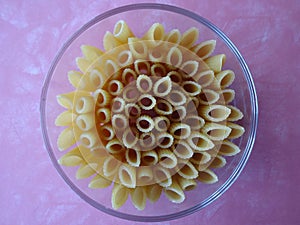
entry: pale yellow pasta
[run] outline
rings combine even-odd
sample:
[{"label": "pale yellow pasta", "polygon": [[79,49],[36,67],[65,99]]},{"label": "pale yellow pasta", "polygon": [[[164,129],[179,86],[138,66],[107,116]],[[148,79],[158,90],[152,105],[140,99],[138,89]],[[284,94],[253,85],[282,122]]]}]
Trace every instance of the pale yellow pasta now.
[{"label": "pale yellow pasta", "polygon": [[197,186],[197,184],[195,180],[193,179],[187,179],[183,177],[179,176],[176,176],[177,181],[182,190],[187,191],[195,189]]},{"label": "pale yellow pasta", "polygon": [[155,202],[160,198],[162,190],[162,187],[160,185],[154,184],[152,185],[150,185],[146,186],[146,188],[147,198],[148,198],[150,202],[154,203]]},{"label": "pale yellow pasta", "polygon": [[91,67],[91,62],[85,58],[81,57],[77,57],[76,60],[76,64],[77,66],[84,75]]},{"label": "pale yellow pasta", "polygon": [[142,94],[138,99],[138,105],[139,105],[141,109],[148,110],[150,110],[154,108],[156,104],[156,100],[152,95],[148,94]]},{"label": "pale yellow pasta", "polygon": [[114,183],[114,186],[112,190],[111,202],[113,209],[117,210],[118,209],[123,205],[124,205],[128,198],[129,193],[129,189],[124,186],[124,185],[116,183]]},{"label": "pale yellow pasta", "polygon": [[163,65],[158,63],[155,63],[151,66],[150,71],[152,76],[160,77],[165,75],[166,73],[166,69]]},{"label": "pale yellow pasta", "polygon": [[68,79],[69,81],[73,86],[74,87],[77,89],[80,85],[80,83],[83,81],[81,81],[83,77],[83,74],[81,72],[72,70],[73,71],[69,71],[67,75],[68,75]]},{"label": "pale yellow pasta", "polygon": [[104,73],[97,69],[93,69],[88,73],[87,74],[89,81],[84,88],[93,91],[98,90],[98,88],[102,86],[104,83],[106,76]]},{"label": "pale yellow pasta", "polygon": [[214,71],[215,73],[219,73],[221,71],[224,64],[226,60],[226,58],[225,54],[219,54],[217,55],[208,57],[208,58],[204,60],[204,61],[210,69]]},{"label": "pale yellow pasta", "polygon": [[197,109],[199,106],[200,105],[198,97],[189,97],[188,96],[187,101],[185,104],[186,110],[188,115],[193,115],[198,114],[197,111]]},{"label": "pale yellow pasta", "polygon": [[124,151],[125,149],[123,143],[122,144],[118,138],[114,138],[108,142],[105,147],[106,147],[107,152],[111,153],[112,154],[119,154],[119,153]]},{"label": "pale yellow pasta", "polygon": [[219,94],[219,98],[222,102],[223,100],[225,104],[227,104],[233,101],[235,97],[235,91],[232,89],[225,89],[223,90],[222,90],[218,92]]},{"label": "pale yellow pasta", "polygon": [[113,113],[121,113],[125,108],[125,102],[123,98],[119,97],[115,97],[112,101],[112,105],[111,110]]},{"label": "pale yellow pasta", "polygon": [[154,46],[160,44],[164,38],[164,28],[162,24],[158,23],[154,23],[145,34],[143,38],[143,39],[148,40],[150,40],[146,43],[149,44],[152,46]]},{"label": "pale yellow pasta", "polygon": [[202,42],[199,44],[198,44],[191,48],[191,49],[196,55],[202,59],[205,59],[210,56],[213,52],[215,48],[216,44],[216,40],[209,40]]},{"label": "pale yellow pasta", "polygon": [[184,139],[188,138],[191,134],[191,130],[190,126],[184,123],[172,123],[169,130],[171,134],[172,134],[175,139]]},{"label": "pale yellow pasta", "polygon": [[166,63],[172,67],[177,68],[179,68],[181,65],[183,60],[183,56],[181,51],[178,47],[174,46],[176,47],[171,47],[167,54],[166,59]]},{"label": "pale yellow pasta", "polygon": [[72,127],[66,127],[59,135],[57,141],[57,145],[59,150],[61,151],[65,150],[75,144],[76,142],[75,136],[73,131]]},{"label": "pale yellow pasta", "polygon": [[182,34],[182,39],[181,37],[180,45],[181,45],[187,48],[191,48],[198,39],[199,34],[199,30],[197,28],[193,27],[189,29]]},{"label": "pale yellow pasta", "polygon": [[112,116],[111,123],[112,121],[112,126],[116,131],[120,131],[125,130],[128,126],[128,120],[125,115],[121,114],[115,114]]},{"label": "pale yellow pasta", "polygon": [[93,111],[95,106],[95,102],[93,97],[91,96],[78,96],[78,98],[75,98],[74,101],[74,107],[76,112],[81,114],[82,113],[88,113]]},{"label": "pale yellow pasta", "polygon": [[153,62],[164,62],[165,60],[165,55],[163,51],[162,52],[162,47],[160,44],[159,46],[152,48],[149,49],[149,51],[148,56],[150,61]]},{"label": "pale yellow pasta", "polygon": [[235,75],[233,71],[229,70],[224,70],[215,75],[216,80],[221,88],[224,89],[232,84],[235,78]]},{"label": "pale yellow pasta", "polygon": [[95,146],[98,142],[99,139],[94,130],[90,130],[90,131],[82,133],[79,138],[80,143],[85,147],[90,149],[91,148]]},{"label": "pale yellow pasta", "polygon": [[154,96],[161,97],[167,96],[171,91],[172,89],[172,83],[170,77],[166,76],[166,77],[161,78],[156,81],[153,86],[153,92]]},{"label": "pale yellow pasta", "polygon": [[194,60],[189,60],[191,61],[185,61],[180,67],[181,71],[185,72],[184,73],[183,75],[186,77],[191,78],[197,74],[198,72],[199,64],[198,62]]},{"label": "pale yellow pasta", "polygon": [[173,180],[172,184],[164,189],[164,191],[166,196],[171,202],[176,203],[182,203],[185,199],[185,195],[182,189],[176,180]]},{"label": "pale yellow pasta", "polygon": [[201,90],[201,86],[197,83],[193,81],[183,81],[185,82],[181,82],[183,83],[181,84],[186,93],[190,96],[196,96],[200,94]]},{"label": "pale yellow pasta", "polygon": [[175,84],[180,84],[182,82],[182,78],[181,74],[177,71],[171,71],[167,73],[167,76],[169,76],[172,82],[177,83]]},{"label": "pale yellow pasta", "polygon": [[228,139],[235,139],[240,137],[244,134],[245,130],[242,126],[235,123],[229,122],[227,122],[227,126],[231,128],[231,131],[228,137]]},{"label": "pale yellow pasta", "polygon": [[179,43],[181,40],[181,34],[179,30],[177,29],[172,29],[169,33],[165,35],[165,41],[171,43],[175,44],[179,44]]},{"label": "pale yellow pasta", "polygon": [[227,140],[224,140],[219,147],[219,154],[222,155],[227,156],[231,156],[235,155],[241,151],[237,145]]},{"label": "pale yellow pasta", "polygon": [[191,114],[193,115],[189,115],[184,119],[184,123],[185,123],[190,126],[191,130],[195,130],[196,131],[203,127],[205,123],[205,120],[201,117],[197,115],[195,115]]},{"label": "pale yellow pasta", "polygon": [[151,183],[153,183],[153,174],[152,167],[150,166],[144,166],[137,168],[137,186],[143,186],[147,185]]},{"label": "pale yellow pasta", "polygon": [[144,74],[148,74],[149,76],[150,72],[150,65],[148,61],[141,59],[136,59],[134,62],[134,66],[135,72],[138,74],[136,75]]},{"label": "pale yellow pasta", "polygon": [[186,96],[181,90],[173,89],[167,97],[167,99],[171,104],[171,105],[175,106],[179,106],[185,104],[187,102],[187,98]]},{"label": "pale yellow pasta", "polygon": [[215,103],[219,100],[220,96],[219,96],[218,92],[215,91],[210,89],[203,89],[199,96],[198,95],[199,103],[201,103],[203,105],[211,105]]},{"label": "pale yellow pasta", "polygon": [[193,76],[193,78],[197,83],[201,85],[202,88],[208,87],[208,86],[212,84],[212,83],[215,79],[214,72],[211,70],[204,70],[206,71],[202,71]]},{"label": "pale yellow pasta", "polygon": [[136,121],[136,127],[137,127],[139,131],[146,133],[146,132],[150,132],[154,127],[154,122],[152,118],[150,116],[146,115],[141,115],[143,116],[138,117]]},{"label": "pale yellow pasta", "polygon": [[184,120],[187,114],[186,107],[184,106],[175,106],[172,113],[170,117],[171,121],[176,122],[180,122]]},{"label": "pale yellow pasta", "polygon": [[174,141],[174,137],[170,134],[166,132],[161,132],[163,133],[159,133],[156,138],[157,145],[162,148],[167,148],[171,147]]},{"label": "pale yellow pasta", "polygon": [[69,111],[65,111],[58,115],[56,119],[55,120],[55,125],[58,126],[66,126],[71,125],[74,120],[76,119],[77,115],[71,111],[67,110]]},{"label": "pale yellow pasta", "polygon": [[160,165],[165,168],[171,169],[175,167],[177,164],[177,158],[173,152],[168,149],[159,149],[158,153],[158,157]]},{"label": "pale yellow pasta", "polygon": [[120,68],[122,68],[128,66],[133,63],[133,58],[132,53],[128,50],[124,50],[120,52],[117,57],[117,61]]},{"label": "pale yellow pasta", "polygon": [[96,99],[96,105],[100,107],[104,107],[110,104],[112,97],[106,90],[102,89],[97,89],[94,94],[94,98]]},{"label": "pale yellow pasta", "polygon": [[140,210],[144,210],[144,209],[146,205],[147,196],[146,189],[143,187],[141,187],[137,186],[137,187],[131,190],[130,195],[131,193],[131,198],[132,202],[136,209]]},{"label": "pale yellow pasta", "polygon": [[195,152],[190,160],[190,162],[191,162],[196,165],[200,165],[208,163],[211,159],[211,155],[208,153],[204,151],[200,152]]},{"label": "pale yellow pasta", "polygon": [[120,20],[115,24],[113,32],[115,38],[119,41],[123,43],[127,43],[128,39],[128,38],[133,37],[135,36],[127,24],[124,20]]},{"label": "pale yellow pasta", "polygon": [[125,106],[124,111],[125,109],[125,115],[129,118],[135,118],[139,117],[141,113],[141,109],[140,108],[137,104],[133,103],[127,103]]},{"label": "pale yellow pasta", "polygon": [[134,86],[132,85],[127,85],[123,90],[123,98],[125,101],[126,102],[131,102],[135,103],[139,95],[139,91],[137,89],[135,85]]},{"label": "pale yellow pasta", "polygon": [[215,122],[219,122],[223,121],[227,119],[231,112],[230,108],[227,107],[223,105],[208,105],[206,106],[202,106],[198,111],[201,116],[208,121]]},{"label": "pale yellow pasta", "polygon": [[136,72],[133,70],[129,68],[127,68],[123,70],[122,75],[122,82],[125,84],[127,84],[135,80],[136,80],[137,76]]},{"label": "pale yellow pasta", "polygon": [[139,167],[141,163],[141,152],[138,150],[133,149],[131,148],[127,148],[125,152],[125,156],[126,162],[130,165],[135,167]]},{"label": "pale yellow pasta", "polygon": [[217,141],[221,141],[227,138],[229,135],[231,131],[231,128],[225,125],[215,123],[211,122],[207,122],[202,129],[202,132],[208,136],[211,140]]},{"label": "pale yellow pasta", "polygon": [[109,187],[111,185],[112,181],[108,179],[107,179],[101,175],[98,174],[89,182],[88,187],[93,189],[104,188]]},{"label": "pale yellow pasta", "polygon": [[155,166],[153,170],[154,174],[154,179],[156,183],[163,187],[169,187],[172,183],[172,179],[170,171],[166,168],[163,167],[159,165],[157,166]]},{"label": "pale yellow pasta", "polygon": [[[68,109],[72,109],[73,107],[73,100],[76,92],[68,92],[70,93],[66,93],[58,95],[57,96],[57,102],[63,107]],[[88,93],[87,94],[88,96]]]},{"label": "pale yellow pasta", "polygon": [[95,126],[95,120],[94,115],[93,113],[90,113],[86,114],[82,114],[78,115],[78,116],[75,121],[76,121],[76,125],[83,131],[87,131],[91,129]]},{"label": "pale yellow pasta", "polygon": [[111,140],[113,139],[115,135],[115,131],[113,129],[111,125],[107,124],[104,125],[99,128],[101,129],[99,129],[101,134],[101,138],[102,138],[107,141]]},{"label": "pale yellow pasta", "polygon": [[111,110],[107,108],[99,108],[96,113],[96,117],[100,123],[108,123],[111,119]]},{"label": "pale yellow pasta", "polygon": [[231,112],[227,119],[229,121],[237,121],[243,118],[243,113],[236,107],[231,105],[227,105],[227,107],[231,109]]},{"label": "pale yellow pasta", "polygon": [[178,169],[177,173],[182,177],[188,179],[192,179],[197,178],[198,174],[198,172],[194,165],[189,161],[180,159],[178,159],[177,169]]},{"label": "pale yellow pasta", "polygon": [[77,166],[81,164],[83,160],[83,158],[78,147],[76,147],[74,148],[64,155],[58,160],[58,162],[60,165],[69,166]]},{"label": "pale yellow pasta", "polygon": [[121,42],[116,38],[114,36],[111,32],[107,31],[104,36],[103,39],[103,45],[106,52],[107,50],[107,52],[117,47],[118,46],[122,45],[122,42]]},{"label": "pale yellow pasta", "polygon": [[116,96],[121,94],[123,90],[124,86],[123,83],[117,80],[111,80],[108,84],[108,90],[111,95]]},{"label": "pale yellow pasta", "polygon": [[115,158],[111,156],[109,156],[105,158],[102,169],[103,173],[104,176],[109,179],[114,179],[114,178],[118,173],[120,165],[120,162]]},{"label": "pale yellow pasta", "polygon": [[153,83],[151,78],[150,77],[143,74],[142,74],[138,76],[136,82],[136,86],[139,92],[144,93],[148,93],[152,89]]},{"label": "pale yellow pasta", "polygon": [[141,39],[135,38],[128,38],[128,46],[131,52],[133,57],[136,59],[146,59],[146,58],[148,54],[148,48],[145,42],[140,40]]},{"label": "pale yellow pasta", "polygon": [[194,153],[192,149],[188,144],[186,141],[182,140],[178,141],[175,141],[175,142],[171,149],[173,149],[172,150],[176,156],[182,159],[188,159],[192,157]]},{"label": "pale yellow pasta", "polygon": [[187,139],[188,144],[189,144],[194,151],[206,151],[211,149],[214,147],[214,143],[205,135],[199,132],[195,131],[191,133],[191,134]]},{"label": "pale yellow pasta", "polygon": [[85,58],[90,61],[92,62],[98,59],[98,57],[99,57],[104,54],[101,50],[93,46],[87,45],[81,45],[81,47],[80,47],[84,57]]},{"label": "pale yellow pasta", "polygon": [[154,126],[157,131],[162,132],[167,131],[167,129],[168,129],[170,125],[170,121],[167,117],[163,116],[157,116],[159,117],[155,117],[154,122]]},{"label": "pale yellow pasta", "polygon": [[131,131],[133,130],[129,127],[127,127],[123,133],[122,140],[122,141],[125,146],[125,147],[130,148],[134,147],[138,141],[138,136],[136,136],[136,134]]},{"label": "pale yellow pasta", "polygon": [[219,155],[217,155],[212,161],[209,166],[211,168],[219,168],[224,167],[226,163],[226,159],[223,157]]},{"label": "pale yellow pasta", "polygon": [[145,132],[147,133],[142,133],[139,138],[139,143],[141,147],[142,145],[143,149],[147,150],[152,149],[155,145],[157,141],[156,142],[156,138],[153,132]]},{"label": "pale yellow pasta", "polygon": [[133,166],[126,164],[122,164],[119,168],[118,174],[119,178],[121,184],[129,188],[135,188],[136,186],[136,170]]},{"label": "pale yellow pasta", "polygon": [[156,151],[152,150],[147,150],[149,151],[143,151],[142,154],[142,163],[144,166],[148,166],[155,165],[158,163],[158,156]]},{"label": "pale yellow pasta", "polygon": [[201,182],[204,183],[210,184],[215,183],[218,181],[218,177],[217,176],[212,170],[208,169],[201,171],[199,171],[199,175],[197,179]]},{"label": "pale yellow pasta", "polygon": [[97,165],[96,163],[82,163],[80,167],[78,169],[76,173],[76,179],[82,179],[87,178],[95,174],[96,173],[96,169]]}]

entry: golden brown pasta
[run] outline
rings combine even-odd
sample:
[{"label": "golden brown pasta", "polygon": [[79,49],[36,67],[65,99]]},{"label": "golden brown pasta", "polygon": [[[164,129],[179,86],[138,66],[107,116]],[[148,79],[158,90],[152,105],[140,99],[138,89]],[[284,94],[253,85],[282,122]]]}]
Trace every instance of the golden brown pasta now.
[{"label": "golden brown pasta", "polygon": [[181,71],[185,72],[184,73],[184,76],[190,78],[196,75],[198,72],[199,63],[198,62],[194,60],[189,60],[191,61],[187,61],[183,63],[182,64],[180,67]]},{"label": "golden brown pasta", "polygon": [[227,156],[231,156],[235,155],[241,151],[237,145],[227,140],[224,140],[220,146],[219,147],[219,154],[222,155]]},{"label": "golden brown pasta", "polygon": [[188,179],[192,179],[197,178],[198,174],[198,172],[196,168],[194,166],[190,161],[182,160],[178,160],[177,169],[178,167],[178,175],[179,175],[184,178]]},{"label": "golden brown pasta", "polygon": [[100,107],[103,107],[109,105],[111,101],[112,97],[106,90],[101,89],[97,89],[94,94],[94,95],[96,99],[96,105]]},{"label": "golden brown pasta", "polygon": [[112,105],[111,110],[113,113],[121,113],[125,108],[125,102],[123,98],[119,97],[115,97],[112,101]]},{"label": "golden brown pasta", "polygon": [[185,94],[181,91],[179,90],[173,89],[167,97],[168,102],[169,101],[171,105],[175,106],[179,106],[185,104],[187,102],[187,98]]},{"label": "golden brown pasta", "polygon": [[199,103],[201,103],[203,105],[212,105],[218,101],[220,97],[218,93],[216,91],[209,89],[203,89],[199,96],[198,95]]},{"label": "golden brown pasta", "polygon": [[231,128],[227,126],[220,124],[209,122],[211,123],[206,123],[202,129],[202,132],[207,135],[210,139],[216,141],[220,141],[226,139],[229,135],[231,131]]},{"label": "golden brown pasta", "polygon": [[186,93],[190,96],[196,96],[200,94],[201,90],[201,86],[197,83],[193,81],[185,81],[181,84]]},{"label": "golden brown pasta", "polygon": [[191,129],[189,125],[182,123],[175,123],[171,124],[170,128],[170,132],[176,140],[177,139],[184,139],[188,138],[191,134]]},{"label": "golden brown pasta", "polygon": [[154,122],[154,126],[157,131],[162,132],[167,131],[170,125],[170,120],[165,116],[157,116],[159,117],[155,117]]},{"label": "golden brown pasta", "polygon": [[156,141],[158,146],[162,148],[170,148],[172,146],[174,139],[174,137],[170,134],[166,132],[162,132],[157,135]]},{"label": "golden brown pasta", "polygon": [[197,178],[200,182],[204,183],[213,184],[211,183],[216,183],[218,181],[218,177],[217,176],[212,170],[208,169],[207,169],[203,171],[199,171],[199,177]]},{"label": "golden brown pasta", "polygon": [[132,69],[131,68],[127,68],[125,69],[124,69],[121,76],[122,78],[122,82],[125,84],[127,84],[135,80],[136,80],[137,76],[136,72]]},{"label": "golden brown pasta", "polygon": [[158,63],[154,63],[151,67],[150,70],[152,76],[156,76],[161,77],[165,75],[166,74],[166,70],[164,66],[163,65]]},{"label": "golden brown pasta", "polygon": [[209,57],[206,59],[204,61],[210,69],[214,71],[215,73],[219,73],[221,71],[224,64],[226,60],[226,58],[225,54],[220,54],[213,56]]},{"label": "golden brown pasta", "polygon": [[138,117],[136,121],[136,125],[139,131],[146,133],[151,131],[154,127],[154,123],[153,119],[149,116],[145,115],[141,115],[143,116]]},{"label": "golden brown pasta", "polygon": [[147,150],[149,151],[143,151],[142,154],[142,165],[148,166],[155,165],[158,163],[158,156],[156,151],[152,150]]},{"label": "golden brown pasta", "polygon": [[101,126],[99,130],[100,130],[101,136],[104,140],[108,141],[113,139],[115,135],[115,131],[113,129],[111,125],[107,124],[106,124],[102,126]]},{"label": "golden brown pasta", "polygon": [[125,150],[123,143],[120,142],[118,138],[114,138],[108,142],[105,147],[106,147],[106,149],[109,153],[114,154],[118,154],[123,151]]},{"label": "golden brown pasta", "polygon": [[185,120],[185,118],[187,114],[186,107],[184,106],[175,106],[171,115],[170,116],[171,121],[177,122],[181,122],[181,121]]},{"label": "golden brown pasta", "polygon": [[159,162],[162,167],[170,169],[174,168],[177,164],[177,159],[173,152],[167,149],[160,149],[158,152],[158,156]]},{"label": "golden brown pasta", "polygon": [[227,104],[233,101],[235,97],[235,91],[232,89],[226,89],[222,90],[218,92],[219,94],[219,99],[225,103],[226,104]]},{"label": "golden brown pasta", "polygon": [[148,110],[150,110],[154,108],[156,104],[156,100],[152,95],[148,94],[142,94],[138,99],[138,105],[139,105],[141,109]]},{"label": "golden brown pasta", "polygon": [[154,96],[161,97],[167,96],[171,91],[172,87],[172,83],[170,77],[167,76],[162,78],[156,81],[153,86],[153,92]]},{"label": "golden brown pasta", "polygon": [[186,191],[195,189],[197,185],[196,181],[193,179],[187,179],[183,177],[179,176],[176,177],[176,178],[179,185],[183,191]]},{"label": "golden brown pasta", "polygon": [[147,198],[148,198],[150,202],[154,203],[155,202],[160,198],[162,190],[162,187],[161,186],[156,184],[151,184],[153,185],[146,186],[146,188]]},{"label": "golden brown pasta", "polygon": [[176,156],[182,159],[188,159],[192,157],[194,153],[192,149],[188,144],[186,141],[182,140],[178,141],[175,141],[175,142],[171,149],[173,149],[172,150]]},{"label": "golden brown pasta", "polygon": [[147,197],[146,189],[143,187],[139,187],[139,186],[131,190],[130,195],[131,193],[131,198],[132,202],[136,209],[141,210],[145,209]]},{"label": "golden brown pasta", "polygon": [[197,83],[201,85],[202,89],[203,88],[207,87],[212,84],[215,79],[214,72],[211,70],[204,70],[206,71],[202,71],[194,75],[193,78]]},{"label": "golden brown pasta", "polygon": [[194,151],[206,151],[211,149],[214,147],[214,143],[205,135],[200,133],[200,132],[195,131],[191,133],[191,134],[187,139],[188,144],[189,144]]},{"label": "golden brown pasta", "polygon": [[135,71],[138,75],[143,74],[148,74],[149,76],[150,72],[150,65],[148,61],[146,60],[140,59],[136,59],[134,62],[134,67]]},{"label": "golden brown pasta", "polygon": [[107,108],[99,108],[96,113],[96,116],[97,120],[101,123],[105,123],[103,124],[108,123],[111,119],[111,110]]},{"label": "golden brown pasta", "polygon": [[169,101],[165,100],[161,98],[159,98],[158,100],[157,98],[157,103],[155,107],[154,108],[155,112],[159,115],[162,115],[163,116],[172,114],[173,108],[172,110],[172,106]]},{"label": "golden brown pasta", "polygon": [[205,119],[208,121],[215,122],[219,122],[224,121],[227,119],[231,112],[230,108],[227,107],[223,105],[210,105],[206,106],[202,106],[199,111],[200,115]]},{"label": "golden brown pasta", "polygon": [[227,119],[229,121],[237,121],[243,118],[243,115],[241,111],[236,107],[231,105],[227,105],[227,106],[231,111],[231,112]]},{"label": "golden brown pasta", "polygon": [[189,48],[193,46],[194,44],[198,39],[199,31],[197,28],[193,27],[184,32],[181,39],[180,44],[181,45],[187,48]]},{"label": "golden brown pasta", "polygon": [[235,139],[240,137],[244,134],[245,130],[242,126],[235,123],[229,122],[228,121],[227,125],[230,129],[231,127],[231,131],[228,137],[228,139]]},{"label": "golden brown pasta", "polygon": [[177,181],[175,180],[173,180],[172,184],[164,189],[165,194],[166,196],[171,202],[176,203],[182,203],[185,199],[185,195],[182,189],[179,185]]},{"label": "golden brown pasta", "polygon": [[216,44],[216,40],[209,40],[202,42],[191,48],[192,51],[199,57],[203,59],[205,59],[210,56],[213,52],[215,48]]}]

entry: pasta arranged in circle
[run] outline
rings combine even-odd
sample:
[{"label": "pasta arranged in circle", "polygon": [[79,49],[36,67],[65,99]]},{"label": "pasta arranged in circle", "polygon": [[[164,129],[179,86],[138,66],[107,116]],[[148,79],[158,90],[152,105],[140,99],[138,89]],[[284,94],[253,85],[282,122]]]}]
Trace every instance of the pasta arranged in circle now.
[{"label": "pasta arranged in circle", "polygon": [[78,71],[73,70],[68,73],[68,78],[75,91],[58,95],[57,102],[66,109],[57,116],[55,125],[65,127],[57,139],[58,150],[67,152],[59,160],[60,164],[66,166],[79,166],[76,175],[77,180],[94,176],[88,186],[93,189],[112,187],[112,208],[118,209],[126,202],[129,195],[135,208],[142,211],[146,207],[147,199],[154,204],[163,193],[172,203],[182,203],[186,198],[186,191],[195,189],[199,183],[210,184],[218,181],[216,170],[226,165],[226,157],[236,155],[241,151],[234,140],[241,137],[246,130],[236,122],[243,118],[243,112],[232,104],[235,97],[235,91],[229,87],[234,82],[235,76],[234,71],[222,69],[227,57],[223,54],[213,55],[216,44],[216,40],[209,40],[198,43],[199,30],[193,27],[181,33],[177,28],[167,32],[162,24],[154,23],[142,37],[136,37],[125,21],[121,20],[116,23],[112,32],[107,31],[103,38],[104,51],[94,46],[83,45],[81,48],[83,56],[76,59]]}]

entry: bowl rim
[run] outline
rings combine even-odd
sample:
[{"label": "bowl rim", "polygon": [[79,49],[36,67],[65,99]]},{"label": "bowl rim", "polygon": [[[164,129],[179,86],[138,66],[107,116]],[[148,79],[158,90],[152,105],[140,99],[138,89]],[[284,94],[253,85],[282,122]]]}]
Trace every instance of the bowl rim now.
[{"label": "bowl rim", "polygon": [[[128,220],[146,222],[157,222],[177,219],[191,214],[202,209],[217,199],[233,184],[240,174],[245,166],[252,151],[256,136],[258,121],[258,103],[256,91],[250,71],[243,57],[231,40],[216,26],[210,22],[210,21],[195,13],[186,9],[171,5],[156,3],[140,3],[121,6],[107,11],[95,17],[81,27],[65,42],[56,55],[46,76],[42,89],[40,100],[40,110],[41,128],[45,146],[53,164],[60,175],[73,191],[78,194],[81,198],[94,207],[112,216]],[[89,28],[98,22],[120,13],[143,9],[151,9],[172,12],[188,17],[202,24],[211,30],[221,38],[237,59],[242,69],[250,92],[251,116],[253,118],[250,124],[250,133],[242,158],[228,179],[211,195],[202,202],[188,209],[178,212],[166,215],[154,216],[141,216],[128,214],[113,210],[104,206],[92,199],[80,190],[67,176],[58,163],[51,145],[48,135],[46,119],[46,101],[49,85],[55,69],[62,56],[73,41]]]}]

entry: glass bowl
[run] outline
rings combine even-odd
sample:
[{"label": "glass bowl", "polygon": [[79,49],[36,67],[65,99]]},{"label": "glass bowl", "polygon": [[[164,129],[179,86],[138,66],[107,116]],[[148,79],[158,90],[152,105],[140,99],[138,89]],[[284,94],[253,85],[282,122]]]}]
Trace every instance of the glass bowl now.
[{"label": "glass bowl", "polygon": [[[82,27],[74,34],[70,38],[60,50],[54,60],[48,73],[43,87],[40,106],[42,130],[46,148],[55,167],[64,180],[81,198],[96,208],[113,216],[129,220],[140,221],[160,221],[176,219],[193,213],[205,207],[220,197],[233,183],[237,178],[246,164],[254,143],[258,120],[258,108],[255,87],[248,67],[238,50],[225,34],[209,21],[194,13],[178,7],[160,4],[149,4],[145,3],[123,6],[106,12],[96,17]],[[183,32],[192,27],[199,29],[199,41],[216,40],[215,54],[224,53],[227,57],[223,68],[233,70],[236,76],[231,88],[235,90],[235,97],[233,104],[243,112],[244,118],[238,123],[246,129],[243,136],[236,140],[235,144],[240,147],[241,152],[233,157],[228,157],[226,166],[215,171],[218,176],[218,182],[211,184],[199,184],[196,189],[186,192],[186,200],[178,205],[167,200],[164,195],[154,204],[147,202],[146,208],[140,212],[133,206],[129,200],[119,210],[114,210],[111,206],[111,188],[101,189],[88,189],[88,179],[76,180],[75,175],[78,168],[61,166],[57,160],[65,153],[58,150],[57,139],[63,128],[55,126],[55,119],[62,112],[62,108],[57,103],[56,95],[73,91],[67,76],[68,71],[76,69],[75,57],[81,56],[80,46],[88,44],[103,49],[102,38],[107,30],[112,32],[115,23],[120,20],[125,20],[137,37],[143,35],[152,24],[158,22],[162,24],[166,30],[177,29]]]}]

